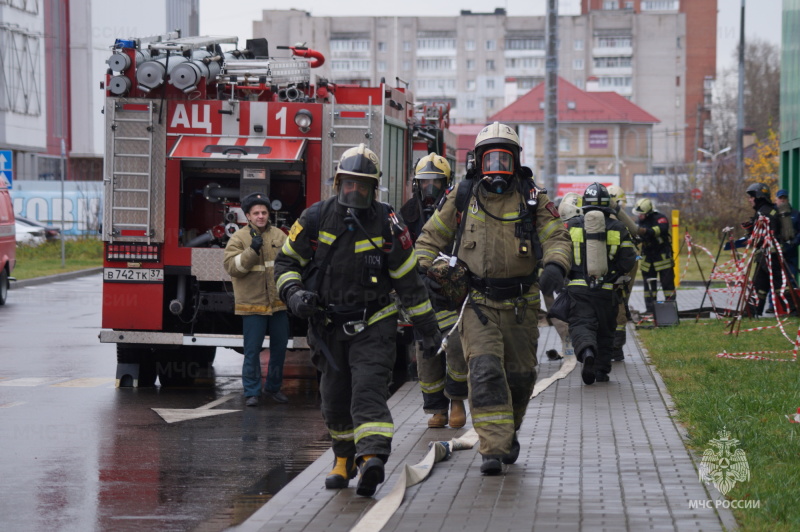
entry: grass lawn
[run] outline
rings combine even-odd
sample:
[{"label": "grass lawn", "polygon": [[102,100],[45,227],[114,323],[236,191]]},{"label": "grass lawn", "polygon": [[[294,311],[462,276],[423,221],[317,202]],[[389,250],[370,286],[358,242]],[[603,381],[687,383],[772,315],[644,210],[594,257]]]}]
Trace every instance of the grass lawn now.
[{"label": "grass lawn", "polygon": [[102,241],[92,238],[65,240],[65,266],[62,268],[61,257],[61,241],[50,241],[35,247],[24,245],[18,245],[16,251],[17,263],[12,275],[19,280],[27,279],[103,266],[103,245]]},{"label": "grass lawn", "polygon": [[[743,333],[749,327],[775,325],[775,320],[743,321],[738,337],[729,335],[723,321],[703,320],[696,324],[688,319],[676,327],[637,331],[676,403],[678,420],[688,429],[690,447],[701,457],[706,449],[717,450],[710,440],[720,438],[718,433],[725,429],[739,442],[735,447],[745,452],[750,472],[749,480],[737,483],[727,494],[727,499],[760,501],[760,509],[732,509],[742,531],[800,531],[800,505],[797,500],[800,489],[800,424],[791,424],[784,415],[796,413],[800,407],[800,369],[797,362],[785,362],[718,358],[715,354],[761,351],[789,351],[785,353],[763,355],[772,358],[792,359],[792,344],[775,329]],[[785,326],[788,336],[794,339],[800,322],[793,317]]]}]

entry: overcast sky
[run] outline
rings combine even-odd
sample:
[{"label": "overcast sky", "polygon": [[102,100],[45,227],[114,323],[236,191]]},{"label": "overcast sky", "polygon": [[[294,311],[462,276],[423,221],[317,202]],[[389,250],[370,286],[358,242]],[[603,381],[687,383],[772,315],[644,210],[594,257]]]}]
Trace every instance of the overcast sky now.
[{"label": "overcast sky", "polygon": [[[200,0],[200,33],[204,35],[233,35],[239,37],[241,43],[252,36],[252,21],[261,19],[261,12],[265,9],[288,9],[293,8],[307,11],[316,16],[393,16],[456,16],[463,8],[475,12],[491,12],[496,7],[505,7],[509,16],[540,15],[545,13],[547,0],[461,0],[456,4],[449,2],[433,2],[429,0],[404,0],[396,2],[372,2],[368,4],[362,0]],[[748,0],[746,4],[746,38],[760,38],[780,45],[782,0]],[[718,0],[718,68],[735,66],[734,51],[738,42],[739,23],[742,0]],[[560,0],[559,14],[578,14],[580,10],[580,0]]]}]

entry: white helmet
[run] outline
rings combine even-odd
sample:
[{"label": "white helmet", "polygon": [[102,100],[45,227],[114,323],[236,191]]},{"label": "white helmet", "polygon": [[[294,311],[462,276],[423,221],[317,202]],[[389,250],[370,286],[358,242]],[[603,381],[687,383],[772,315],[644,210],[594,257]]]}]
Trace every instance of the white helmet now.
[{"label": "white helmet", "polygon": [[633,214],[640,215],[646,215],[654,211],[655,209],[653,202],[648,198],[640,198],[636,203],[632,210]]},{"label": "white helmet", "polygon": [[564,196],[559,205],[558,210],[560,216],[565,221],[581,214],[582,196],[574,192],[569,192]]},{"label": "white helmet", "polygon": [[626,194],[623,188],[617,185],[609,185],[607,189],[611,198],[615,200],[616,204],[623,208],[627,206],[627,201]]},{"label": "white helmet", "polygon": [[482,129],[476,137],[475,148],[475,155],[482,180],[488,190],[497,193],[502,193],[509,189],[510,184],[520,165],[520,152],[521,148],[519,138],[514,129],[507,125],[495,122]]},{"label": "white helmet", "polygon": [[360,209],[369,207],[372,203],[381,175],[379,159],[376,154],[362,143],[345,151],[340,158],[334,178],[334,187],[337,191],[339,203],[345,206]]}]

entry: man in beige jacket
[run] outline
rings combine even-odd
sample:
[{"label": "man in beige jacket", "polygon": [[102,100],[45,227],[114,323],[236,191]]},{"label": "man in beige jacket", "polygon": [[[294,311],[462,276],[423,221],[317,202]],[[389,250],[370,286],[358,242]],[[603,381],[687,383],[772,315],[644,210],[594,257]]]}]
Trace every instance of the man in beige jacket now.
[{"label": "man in beige jacket", "polygon": [[235,314],[242,316],[244,343],[244,357],[242,377],[247,406],[257,406],[261,392],[261,370],[260,355],[267,332],[270,338],[270,355],[267,378],[264,389],[265,395],[277,403],[287,403],[289,398],[279,390],[282,384],[284,360],[289,333],[289,321],[285,306],[278,296],[273,275],[274,261],[286,238],[285,233],[271,224],[269,218],[269,199],[263,193],[252,193],[242,199],[242,208],[249,223],[232,235],[226,247],[224,257],[224,268],[232,278],[235,301]]}]

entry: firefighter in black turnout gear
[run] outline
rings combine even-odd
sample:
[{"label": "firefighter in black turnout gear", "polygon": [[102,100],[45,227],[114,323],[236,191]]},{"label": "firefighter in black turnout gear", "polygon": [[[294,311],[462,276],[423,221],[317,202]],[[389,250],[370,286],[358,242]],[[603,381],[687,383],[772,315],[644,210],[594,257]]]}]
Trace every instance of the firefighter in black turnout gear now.
[{"label": "firefighter in black turnout gear", "polygon": [[[776,242],[780,241],[781,229],[781,224],[776,206],[772,203],[769,187],[761,183],[753,183],[746,190],[748,201],[755,212],[751,219],[741,224],[750,237],[752,233],[755,223],[761,214],[769,220],[769,227]],[[756,313],[757,317],[763,314],[768,292],[770,291],[770,269],[767,257],[761,247],[757,243],[755,272],[753,278],[753,283],[758,299]],[[777,248],[772,247],[770,254],[772,276],[777,288],[780,282],[782,267]]]},{"label": "firefighter in black turnout gear", "polygon": [[644,284],[644,294],[646,312],[653,314],[658,291],[656,278],[659,277],[666,302],[676,300],[673,254],[670,236],[670,222],[665,215],[655,210],[652,200],[643,197],[637,201],[632,211],[638,218],[638,236],[641,240],[641,250],[643,257],[640,267]]},{"label": "firefighter in black turnout gear", "polygon": [[620,299],[624,275],[633,268],[636,260],[636,253],[628,230],[623,223],[613,218],[614,211],[610,206],[610,196],[606,187],[598,183],[593,183],[585,190],[583,198],[583,215],[571,218],[567,223],[573,249],[573,263],[568,276],[568,292],[572,301],[569,320],[569,330],[576,355],[579,361],[583,363],[582,378],[585,384],[608,381],[614,344],[617,311]]},{"label": "firefighter in black turnout gear", "polygon": [[275,264],[275,277],[280,296],[295,316],[309,319],[308,340],[313,349],[312,361],[321,373],[320,390],[323,416],[332,439],[335,458],[334,468],[326,479],[326,489],[344,489],[360,468],[357,495],[372,496],[384,478],[384,465],[390,453],[394,427],[387,401],[395,358],[398,308],[390,293],[394,289],[427,347],[439,346],[442,338],[426,290],[417,272],[417,263],[410,235],[389,206],[374,200],[380,176],[379,161],[377,155],[362,144],[343,152],[334,179],[335,196],[307,208],[292,227]]},{"label": "firefighter in black turnout gear", "polygon": [[[423,410],[430,415],[428,426],[432,428],[441,428],[449,424],[451,428],[462,428],[466,423],[466,412],[463,401],[468,398],[467,369],[459,334],[454,331],[448,338],[445,352],[417,350],[417,367],[420,387],[423,394]],[[444,195],[451,180],[451,167],[446,158],[430,152],[416,163],[413,185],[414,194],[403,206],[400,211],[404,221],[407,225],[414,241],[418,238],[425,222],[430,218],[439,202]],[[433,285],[429,294],[436,313],[439,326],[443,334],[452,328],[457,321],[458,311],[450,308],[435,292],[442,287],[426,275],[422,281]]]}]

